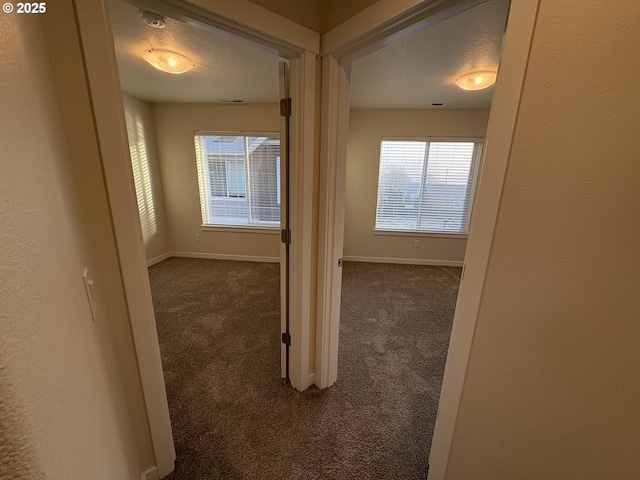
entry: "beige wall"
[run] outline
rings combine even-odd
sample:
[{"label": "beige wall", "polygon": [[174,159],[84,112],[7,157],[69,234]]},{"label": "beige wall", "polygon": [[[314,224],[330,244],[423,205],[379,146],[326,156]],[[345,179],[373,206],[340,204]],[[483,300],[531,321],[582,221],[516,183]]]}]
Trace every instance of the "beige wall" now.
[{"label": "beige wall", "polygon": [[[168,228],[172,251],[226,256],[279,258],[279,234],[222,232],[202,231],[194,141],[194,130],[225,131],[280,131],[279,105],[225,105],[203,104],[154,104],[158,151],[162,175]],[[200,243],[194,240],[196,234],[200,234]]]},{"label": "beige wall", "polygon": [[169,242],[168,229],[165,217],[165,209],[160,168],[157,153],[155,127],[153,119],[152,107],[149,103],[127,95],[123,95],[124,106],[136,188],[146,259],[150,260],[162,256],[171,250]]},{"label": "beige wall", "polygon": [[[44,36],[42,16],[14,15],[0,15],[0,63],[0,93],[2,100],[0,203],[2,261],[0,271],[0,384],[0,477],[5,478],[93,478],[97,479],[140,478],[142,471],[154,464],[140,389],[129,383],[139,382],[130,337],[122,336],[115,342],[113,334],[128,319],[111,316],[103,273],[96,266],[102,253],[89,242],[91,236],[73,161],[47,50],[54,42]],[[90,267],[98,309],[97,321],[92,321],[81,275],[85,266]],[[67,43],[67,56],[71,59],[73,44]],[[82,161],[89,164],[95,159],[84,157]]]},{"label": "beige wall", "polygon": [[640,234],[640,149],[638,142],[640,95],[636,80],[640,74],[640,61],[638,56],[640,4],[634,0],[579,2],[542,0],[483,295],[454,439],[447,479],[632,479],[640,476]]},{"label": "beige wall", "polygon": [[376,0],[350,0],[346,2],[339,0],[320,0],[300,2],[299,0],[249,0],[252,2],[317,32],[324,33],[332,29],[376,2]]},{"label": "beige wall", "polygon": [[[373,261],[399,261],[403,262],[462,265],[467,239],[419,236],[374,235],[380,144],[382,136],[467,136],[484,137],[488,118],[488,110],[352,110],[350,116],[350,127],[348,143],[344,254],[345,258],[369,259]],[[419,240],[420,248],[413,248],[415,239]]]}]

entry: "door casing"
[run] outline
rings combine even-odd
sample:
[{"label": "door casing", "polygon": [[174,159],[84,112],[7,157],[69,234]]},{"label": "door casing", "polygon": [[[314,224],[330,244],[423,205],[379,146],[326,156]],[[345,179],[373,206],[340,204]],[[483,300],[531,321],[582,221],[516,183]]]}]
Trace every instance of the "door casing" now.
[{"label": "door casing", "polygon": [[[321,193],[319,235],[322,246],[319,254],[317,375],[323,388],[331,385],[337,377],[339,306],[341,278],[337,261],[342,255],[344,207],[344,184],[338,173],[345,170],[346,132],[348,125],[348,109],[349,61],[390,43],[406,34],[459,13],[482,2],[474,0],[407,2],[381,0],[322,37],[323,74],[323,128],[321,137],[323,180]],[[517,116],[539,4],[539,0],[512,0],[502,47],[501,64],[493,98],[484,145],[482,167],[479,177],[465,256],[462,279],[459,291],[429,462],[428,480],[443,480],[445,476],[482,294]]]},{"label": "door casing", "polygon": [[[154,454],[159,478],[173,472],[175,456],[165,388],[136,201],[130,164],[122,98],[109,19],[102,2],[86,2],[74,0],[75,22],[80,33],[80,47],[83,53],[87,83],[94,111],[92,120],[99,141],[103,167],[103,180],[107,187],[114,234],[117,245],[125,293]],[[319,35],[253,4],[240,0],[212,5],[207,2],[195,2],[191,5],[171,0],[151,2],[156,10],[159,5],[183,15],[183,19],[203,25],[222,26],[227,33],[290,59],[293,108],[291,136],[291,150],[296,159],[291,168],[293,183],[290,190],[290,202],[298,206],[292,219],[291,272],[299,286],[309,285],[314,268],[308,247],[311,242],[311,233],[304,230],[306,219],[313,217],[313,188],[305,190],[304,185],[313,184],[314,149],[315,133],[313,122],[315,115],[315,60],[319,47]],[[296,367],[290,369],[291,385],[302,391],[314,380],[308,373],[310,303],[302,304],[310,294],[297,287],[290,293],[290,310],[297,313],[291,324],[292,343],[290,361]]]}]

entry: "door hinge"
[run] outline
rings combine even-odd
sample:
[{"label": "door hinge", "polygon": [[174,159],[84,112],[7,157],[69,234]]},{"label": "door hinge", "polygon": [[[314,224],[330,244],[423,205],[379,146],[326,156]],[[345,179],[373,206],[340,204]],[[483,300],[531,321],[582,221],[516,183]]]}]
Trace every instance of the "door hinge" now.
[{"label": "door hinge", "polygon": [[343,265],[343,258],[338,258],[338,266],[340,269]]},{"label": "door hinge", "polygon": [[287,117],[291,116],[291,98],[284,98],[280,100],[280,115],[284,117]]},{"label": "door hinge", "polygon": [[291,244],[291,230],[287,229],[283,229],[282,231],[281,229],[281,242],[287,244]]},{"label": "door hinge", "polygon": [[282,335],[282,343],[289,346],[291,345],[291,335],[287,332],[283,332]]}]

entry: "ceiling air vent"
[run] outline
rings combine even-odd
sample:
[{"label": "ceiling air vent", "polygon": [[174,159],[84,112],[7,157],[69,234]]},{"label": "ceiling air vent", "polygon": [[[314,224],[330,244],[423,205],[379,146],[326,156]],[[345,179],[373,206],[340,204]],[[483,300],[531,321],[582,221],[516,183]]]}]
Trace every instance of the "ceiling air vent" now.
[{"label": "ceiling air vent", "polygon": [[217,100],[221,103],[230,104],[241,104],[246,103],[245,100],[241,99],[219,99]]}]

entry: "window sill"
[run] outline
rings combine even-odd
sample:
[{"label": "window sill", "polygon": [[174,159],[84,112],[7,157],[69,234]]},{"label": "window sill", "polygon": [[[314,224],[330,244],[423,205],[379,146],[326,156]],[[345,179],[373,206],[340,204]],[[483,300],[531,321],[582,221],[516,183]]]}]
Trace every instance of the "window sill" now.
[{"label": "window sill", "polygon": [[468,238],[468,234],[464,233],[448,233],[450,232],[443,233],[431,232],[413,231],[399,230],[395,231],[389,230],[373,230],[373,235],[390,236],[399,236],[422,237],[444,238],[457,239],[461,239],[465,240]]},{"label": "window sill", "polygon": [[210,225],[206,224],[201,226],[201,230],[204,231],[220,232],[233,233],[264,234],[273,235],[280,235],[280,228],[278,227],[245,226],[221,225]]}]

